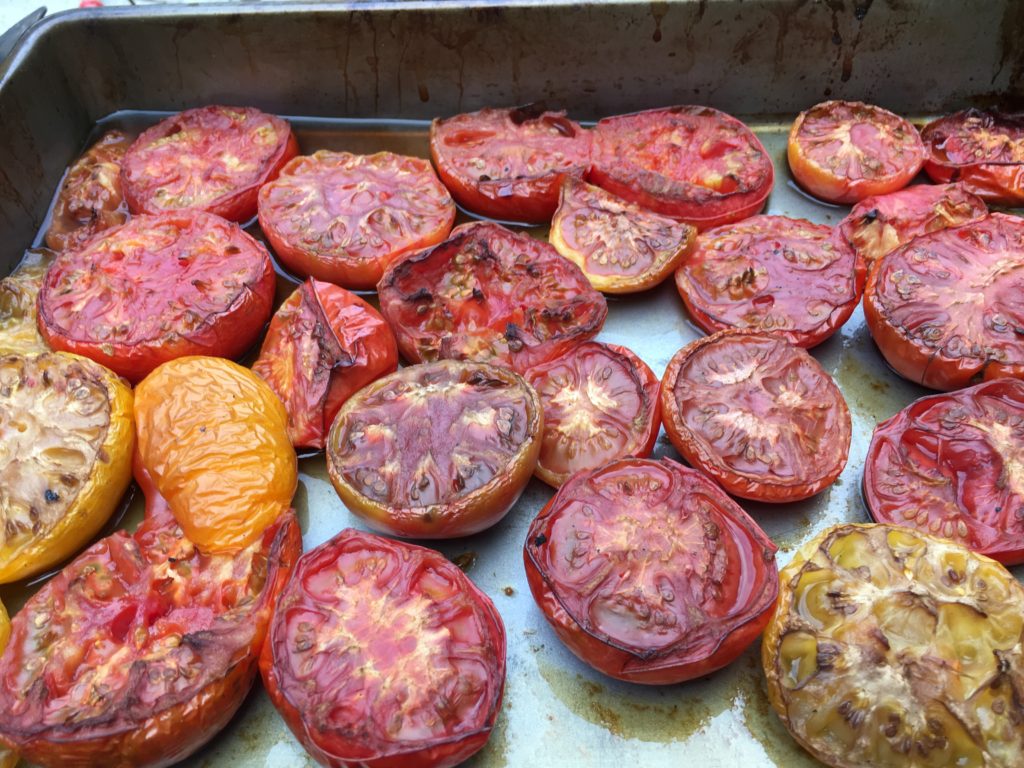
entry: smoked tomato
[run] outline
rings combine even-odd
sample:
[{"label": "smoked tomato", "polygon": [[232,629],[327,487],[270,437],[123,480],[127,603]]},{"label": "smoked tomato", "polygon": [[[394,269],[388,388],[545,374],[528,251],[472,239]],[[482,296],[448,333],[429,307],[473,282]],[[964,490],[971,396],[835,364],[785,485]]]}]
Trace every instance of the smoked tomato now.
[{"label": "smoked tomato", "polygon": [[527,579],[535,600],[561,640],[578,657],[606,675],[631,682],[654,684],[676,683],[705,675],[729,664],[758,637],[768,621],[778,593],[774,543],[739,506],[702,474],[669,460],[622,459],[595,470],[577,473],[559,490],[530,526],[524,550]]},{"label": "smoked tomato", "polygon": [[803,547],[781,573],[779,604],[762,640],[762,658],[770,702],[797,742],[823,763],[834,768],[992,768],[1024,765],[1024,707],[1020,695],[1024,682],[1024,589],[1004,567],[955,543],[896,526],[847,524],[828,529]]},{"label": "smoked tomato", "polygon": [[205,211],[235,222],[246,222],[257,214],[257,192],[262,185],[276,177],[282,166],[299,152],[290,124],[279,118],[248,107],[207,106],[188,110],[169,117],[143,132],[129,148],[122,161],[121,180],[124,195],[132,214],[194,210]]},{"label": "smoked tomato", "polygon": [[404,254],[439,243],[449,235],[455,216],[455,203],[426,160],[384,152],[368,156],[322,150],[310,156],[296,157],[283,167],[277,179],[264,185],[259,192],[259,224],[279,260],[295,273],[355,289],[373,289],[387,266]]},{"label": "smoked tomato", "polygon": [[532,369],[525,376],[538,393],[543,409],[544,429],[536,476],[556,489],[577,471],[595,469],[614,459],[632,456],[644,458],[651,454],[660,426],[659,381],[647,364],[626,347],[586,341],[562,356]]},{"label": "smoked tomato", "polygon": [[608,191],[652,211],[684,221],[701,230],[740,220],[759,212],[763,207],[774,183],[774,167],[762,144],[746,125],[731,116],[709,107],[677,106],[605,118],[595,127],[589,180]]},{"label": "smoked tomato", "polygon": [[831,485],[846,466],[851,438],[851,415],[839,388],[811,355],[777,335],[745,331],[725,331],[697,340],[678,352],[670,361],[661,386],[662,414],[669,439],[686,461],[714,478],[730,493],[743,498],[767,502],[788,502],[810,497]]},{"label": "smoked tomato", "polygon": [[55,253],[46,249],[34,249],[26,252],[22,260],[11,274],[0,280],[0,354],[36,354],[51,350],[39,332],[38,317],[38,295],[45,273]]},{"label": "smoked tomato", "polygon": [[128,223],[90,241],[85,247],[61,253],[49,267],[39,294],[39,324],[42,335],[52,348],[81,354],[103,364],[135,384],[164,361],[187,355],[207,354],[233,358],[245,353],[257,340],[271,314],[275,285],[274,267],[265,248],[236,225],[204,212],[186,212],[134,217]]},{"label": "smoked tomato", "polygon": [[884,357],[896,372],[931,389],[950,390],[968,386],[975,380],[1010,376],[1024,379],[1024,306],[1020,298],[1024,289],[1024,219],[997,213],[979,221],[918,237],[884,257],[870,273],[865,293],[864,312],[870,332]]},{"label": "smoked tomato", "polygon": [[558,208],[551,223],[549,240],[558,252],[578,265],[594,287],[603,292],[616,294],[638,292],[656,286],[675,270],[690,251],[696,234],[695,228],[647,210],[575,178],[567,178],[563,184]]},{"label": "smoked tomato", "polygon": [[387,324],[376,310],[356,295],[342,288],[310,278],[292,293],[274,315],[253,371],[267,382],[284,404],[288,415],[288,435],[295,447],[324,448],[327,433],[341,405],[353,394],[367,384],[397,369],[398,353],[395,338]]},{"label": "smoked tomato", "polygon": [[435,551],[346,528],[329,541],[303,555],[280,598],[259,663],[267,693],[297,738],[317,761],[331,768],[451,768],[481,749],[488,740],[500,709],[504,687],[506,642],[503,624],[492,602],[457,567]]},{"label": "smoked tomato", "polygon": [[411,363],[451,358],[501,362],[521,371],[558,356],[576,344],[591,339],[600,331],[607,315],[607,302],[576,265],[559,255],[550,245],[492,223],[472,223],[456,228],[449,239],[433,249],[414,254],[392,265],[379,283],[381,311],[395,332],[402,355]]},{"label": "smoked tomato", "polygon": [[297,486],[297,459],[287,433],[287,414],[282,403],[266,383],[251,371],[222,358],[186,357],[163,364],[138,385],[135,392],[135,412],[140,460],[158,492],[164,496],[186,536],[205,552],[232,552],[251,545],[290,505]]},{"label": "smoked tomato", "polygon": [[859,102],[841,101],[826,101],[800,113],[790,131],[787,148],[789,166],[796,182],[815,197],[834,203],[855,203],[869,196],[889,193],[903,188],[916,176],[924,164],[926,151],[919,132],[905,119],[880,107]]},{"label": "smoked tomato", "polygon": [[434,120],[430,133],[431,156],[442,180],[460,205],[472,213],[501,220],[529,223],[543,223],[550,220],[558,204],[560,184],[566,176],[581,178],[590,165],[590,132],[566,117],[565,112],[548,111],[539,103],[511,109],[490,109]]},{"label": "smoked tomato", "polygon": [[328,436],[327,465],[331,481],[346,507],[374,528],[394,535],[417,538],[450,538],[478,533],[501,520],[520,496],[536,466],[542,437],[542,408],[536,392],[521,377],[507,369],[480,363],[442,361],[405,368],[378,380],[353,395],[340,409]]},{"label": "smoked tomato", "polygon": [[709,230],[698,236],[695,248],[676,272],[677,288],[692,319],[705,331],[713,332],[730,328],[754,329],[779,333],[795,345],[807,348],[817,345],[831,336],[848,320],[859,301],[863,285],[857,278],[855,252],[831,228],[806,221],[779,216],[757,216]]}]

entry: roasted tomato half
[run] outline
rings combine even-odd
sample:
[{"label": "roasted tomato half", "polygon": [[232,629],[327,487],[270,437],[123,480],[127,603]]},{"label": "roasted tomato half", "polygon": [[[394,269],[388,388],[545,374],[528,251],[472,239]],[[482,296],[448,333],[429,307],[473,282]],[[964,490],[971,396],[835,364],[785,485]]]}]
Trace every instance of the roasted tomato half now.
[{"label": "roasted tomato half", "polygon": [[742,509],[703,474],[669,460],[622,459],[593,471],[576,473],[555,495],[530,526],[523,554],[532,595],[561,640],[581,659],[606,675],[632,682],[652,684],[676,683],[705,675],[729,664],[758,637],[767,623],[778,592],[773,542]]},{"label": "roasted tomato half", "polygon": [[434,551],[347,528],[330,540],[303,555],[279,601],[259,665],[268,694],[297,738],[317,761],[332,768],[450,768],[480,750],[488,740],[500,709],[505,679],[505,628],[492,602],[456,566]]},{"label": "roasted tomato half", "polygon": [[46,249],[34,249],[26,252],[22,260],[12,273],[0,280],[0,354],[18,353],[23,354],[35,354],[51,350],[39,332],[38,317],[38,295],[45,273],[55,253]]},{"label": "roasted tomato half", "polygon": [[206,552],[234,552],[253,543],[290,505],[297,486],[297,459],[287,433],[287,411],[269,386],[251,371],[222,358],[186,357],[164,364],[137,386],[135,393],[135,416],[141,465],[148,472],[157,491],[165,497],[174,516],[190,540]]},{"label": "roasted tomato half", "polygon": [[745,331],[726,331],[697,340],[678,352],[669,363],[661,387],[662,410],[666,431],[673,445],[688,462],[717,480],[728,492],[740,497],[767,502],[787,502],[807,498],[830,486],[846,466],[851,438],[851,415],[839,388],[814,358],[777,335]]},{"label": "roasted tomato half", "polygon": [[134,383],[165,361],[188,355],[204,354],[235,358],[247,351],[257,340],[271,314],[275,285],[274,267],[265,248],[236,225],[205,212],[186,212],[134,217],[128,223],[90,241],[85,247],[62,253],[50,265],[39,294],[39,324],[42,335],[52,348],[81,354],[103,364]]},{"label": "roasted tomato half", "polygon": [[940,183],[959,181],[969,190],[991,203],[1015,206],[1024,205],[1024,115],[981,110],[972,108],[939,119],[928,124],[921,132],[928,154],[924,169],[933,180]]},{"label": "roasted tomato half", "polygon": [[0,355],[0,584],[22,579],[56,566],[80,550],[94,537],[116,509],[131,480],[131,459],[134,443],[132,390],[110,371],[85,358],[64,353],[47,353],[34,356]]},{"label": "roasted tomato half", "polygon": [[931,389],[950,390],[968,386],[976,378],[990,379],[1006,376],[1024,378],[1024,232],[1024,219],[997,213],[977,222],[921,236],[884,257],[870,274],[865,292],[864,313],[871,334],[888,363],[900,374]]},{"label": "roasted tomato half", "polygon": [[534,470],[540,450],[543,421],[541,403],[535,391],[521,377],[507,369],[480,363],[442,361],[409,367],[374,382],[351,397],[338,413],[328,437],[327,464],[331,481],[345,505],[375,528],[394,535],[418,538],[451,538],[480,532],[501,520],[519,497]]},{"label": "roasted tomato half", "polygon": [[550,220],[558,204],[560,186],[565,176],[582,177],[590,165],[591,133],[566,117],[565,112],[547,111],[541,103],[510,109],[487,109],[433,121],[430,134],[431,155],[439,175],[459,204],[472,213],[508,221],[542,223]]},{"label": "roasted tomato half", "polygon": [[559,205],[551,224],[549,240],[558,252],[578,265],[596,289],[606,293],[632,293],[648,289],[660,283],[677,268],[692,247],[696,233],[695,228],[623,200],[597,187],[574,178],[567,178],[563,184]]},{"label": "roasted tomato half", "polygon": [[844,525],[829,529],[803,547],[782,572],[778,606],[762,640],[762,656],[771,704],[795,739],[815,757],[833,768],[992,768],[1024,765],[1024,706],[1020,695],[1024,682],[1024,589],[1003,566],[950,541],[889,525]]},{"label": "roasted tomato half", "polygon": [[876,427],[865,461],[863,495],[873,518],[878,522],[904,525],[950,539],[1008,565],[1024,562],[1024,382],[1014,379],[999,379],[953,393],[921,398]]},{"label": "roasted tomato half", "polygon": [[[10,633],[10,621],[5,608],[0,602],[0,655],[2,655],[8,641]],[[17,753],[7,748],[0,741],[0,768],[15,768],[19,761],[19,757]]]},{"label": "roasted tomato half", "polygon": [[594,337],[600,330],[607,315],[607,303],[577,266],[557,253],[550,245],[492,223],[473,223],[456,228],[449,239],[440,245],[397,262],[385,274],[379,286],[381,309],[396,335],[402,355],[411,362],[453,358],[506,363],[520,372],[560,355],[574,345]]},{"label": "roasted tomato half", "polygon": [[121,180],[124,196],[132,213],[154,214],[171,211],[197,210],[209,212],[235,222],[246,222],[257,214],[257,192],[262,185],[276,177],[282,166],[299,152],[290,124],[279,118],[248,107],[207,106],[188,110],[169,117],[143,132],[129,148],[122,161]]},{"label": "roasted tomato half", "polygon": [[705,331],[712,332],[729,328],[754,329],[779,333],[798,346],[810,348],[829,338],[848,320],[860,299],[863,283],[858,281],[855,268],[856,258],[853,249],[829,227],[780,216],[756,216],[741,222],[711,229],[699,235],[694,249],[676,272],[677,287],[691,317]]},{"label": "roasted tomato half", "polygon": [[685,221],[701,230],[746,218],[762,209],[773,186],[774,168],[763,146],[746,125],[731,116],[709,107],[679,106],[605,118],[595,127],[590,180],[606,190],[650,210]]},{"label": "roasted tomato half", "polygon": [[855,203],[869,196],[885,194],[903,188],[917,175],[925,161],[926,151],[919,132],[905,119],[877,106],[847,101],[826,101],[800,113],[790,131],[787,149],[789,166],[797,183],[816,197],[835,203]]},{"label": "roasted tomato half", "polygon": [[274,315],[253,371],[265,380],[284,403],[288,416],[288,434],[295,447],[324,448],[327,433],[341,405],[353,394],[367,384],[397,369],[398,353],[395,338],[386,322],[376,310],[356,295],[340,287],[310,278],[294,291]]},{"label": "roasted tomato half", "polygon": [[587,341],[562,356],[530,370],[525,377],[536,390],[542,403],[544,427],[541,451],[535,475],[556,489],[577,471],[595,469],[614,459],[632,456],[645,458],[652,452],[660,426],[659,381],[647,364],[626,347]]},{"label": "roasted tomato half", "polygon": [[296,157],[283,167],[278,178],[262,187],[259,193],[259,224],[279,260],[293,272],[356,289],[374,289],[386,267],[406,253],[437,244],[448,236],[455,218],[455,205],[447,189],[441,184],[427,160],[384,152],[367,155],[321,150],[310,156]]},{"label": "roasted tomato half", "polygon": [[56,768],[103,766],[167,766],[186,758],[225,726],[245,698],[256,675],[258,658],[276,599],[301,551],[301,534],[294,513],[285,513],[255,541],[235,555],[204,555],[182,533],[164,504],[148,498],[148,517],[133,537],[121,531],[96,543],[41,588],[14,618],[10,643],[0,660],[0,738],[33,763]]},{"label": "roasted tomato half", "polygon": [[989,213],[983,200],[970,192],[961,184],[936,185],[920,184],[889,194],[869,197],[857,204],[839,226],[842,235],[856,253],[858,278],[863,282],[871,266],[886,254],[922,235],[979,220]]}]

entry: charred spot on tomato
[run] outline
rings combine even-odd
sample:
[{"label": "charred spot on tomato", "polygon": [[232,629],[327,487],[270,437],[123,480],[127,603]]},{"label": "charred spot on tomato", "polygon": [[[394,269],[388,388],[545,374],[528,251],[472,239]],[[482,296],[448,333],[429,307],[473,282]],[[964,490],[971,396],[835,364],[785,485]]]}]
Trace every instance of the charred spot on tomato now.
[{"label": "charred spot on tomato", "polygon": [[546,102],[542,101],[537,101],[514,108],[509,111],[509,116],[512,122],[516,125],[521,125],[526,122],[532,120],[536,120],[544,115],[548,110]]}]

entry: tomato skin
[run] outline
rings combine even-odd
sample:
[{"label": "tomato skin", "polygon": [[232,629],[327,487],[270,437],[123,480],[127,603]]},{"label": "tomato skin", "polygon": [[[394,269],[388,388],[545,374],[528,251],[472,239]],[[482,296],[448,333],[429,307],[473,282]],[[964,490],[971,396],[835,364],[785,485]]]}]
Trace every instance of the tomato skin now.
[{"label": "tomato skin", "polygon": [[[368,156],[322,150],[311,156],[296,157],[283,167],[277,179],[266,184],[259,191],[259,223],[278,259],[293,272],[354,289],[374,289],[386,267],[404,254],[440,243],[450,234],[456,211],[454,202],[426,160],[383,152]],[[379,213],[381,222],[370,224]],[[365,242],[357,245],[353,238],[360,238]],[[341,228],[341,234],[335,237],[335,230]]]},{"label": "tomato skin", "polygon": [[651,210],[689,223],[701,231],[751,216],[763,208],[774,183],[774,167],[762,144],[743,122],[717,110],[699,106],[678,106],[604,118],[595,127],[591,169],[587,179],[613,194]]},{"label": "tomato skin", "polygon": [[581,178],[590,165],[591,132],[566,117],[565,112],[546,111],[540,103],[509,109],[489,108],[433,121],[430,133],[431,156],[439,176],[461,206],[476,214],[505,221],[539,223],[549,222],[558,204],[560,186],[566,177]]},{"label": "tomato skin", "polygon": [[607,315],[607,302],[576,265],[561,256],[548,244],[486,221],[458,226],[444,243],[396,262],[385,273],[378,287],[381,311],[395,333],[403,358],[414,363],[444,359],[464,359],[508,364],[519,373],[555,357],[580,342],[591,339],[600,331]]},{"label": "tomato skin", "polygon": [[[597,469],[574,474],[531,523],[524,549],[524,563],[533,597],[560,639],[579,658],[604,674],[630,682],[649,684],[676,683],[706,675],[729,664],[759,635],[770,618],[779,588],[774,565],[775,545],[745,512],[704,475],[670,460],[620,459]],[[649,568],[655,584],[644,584]],[[684,584],[672,580],[685,572]]]},{"label": "tomato skin", "polygon": [[293,446],[323,449],[330,426],[344,402],[359,389],[380,377],[396,370],[398,361],[397,343],[388,325],[375,309],[356,295],[340,287],[310,278],[290,295],[273,316],[253,371],[267,382],[284,404],[288,414],[288,433]]},{"label": "tomato skin", "polygon": [[288,122],[249,107],[206,106],[187,110],[167,118],[143,132],[129,148],[122,163],[121,180],[124,196],[132,213],[156,214],[169,211],[202,210],[239,223],[252,219],[257,214],[257,194],[262,185],[275,178],[284,164],[298,153],[298,144]]},{"label": "tomato skin", "polygon": [[[329,541],[302,556],[293,577],[282,594],[259,663],[266,691],[293,733],[318,763],[335,768],[450,768],[483,748],[496,722],[504,689],[506,644],[503,623],[492,602],[457,567],[432,550],[346,528]],[[449,699],[443,732],[400,739],[383,732],[382,723],[416,714],[394,708],[404,704],[364,672],[373,667],[387,680],[401,686],[410,706],[441,705],[434,697]],[[450,689],[441,690],[419,677],[425,671],[419,659],[434,650],[436,662],[444,663],[445,644],[429,631],[447,614],[451,616],[445,638],[458,638],[459,646],[450,643],[449,659],[456,659],[457,647],[474,665],[459,672]],[[352,683],[323,666],[312,673],[296,673],[310,644],[317,647],[317,655],[329,655],[356,680]],[[324,608],[332,612],[331,623],[366,641],[338,658],[339,649],[331,646]],[[409,622],[422,622],[413,653],[405,653]],[[375,615],[357,609],[365,603],[393,608],[375,616],[391,623],[374,626]],[[403,654],[400,669],[387,666],[390,654]],[[291,630],[297,623],[303,633],[297,641]],[[310,688],[298,675],[317,683]],[[314,612],[319,619],[301,620]],[[427,611],[436,604],[435,619]],[[301,623],[313,625],[303,632]]]}]

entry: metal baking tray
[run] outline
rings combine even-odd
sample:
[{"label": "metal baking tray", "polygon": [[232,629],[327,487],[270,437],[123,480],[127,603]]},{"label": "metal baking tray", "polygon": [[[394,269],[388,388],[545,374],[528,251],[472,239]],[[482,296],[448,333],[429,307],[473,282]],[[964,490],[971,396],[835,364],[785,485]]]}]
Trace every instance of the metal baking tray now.
[{"label": "metal baking tray", "polygon": [[[635,109],[681,103],[706,103],[744,118],[760,136],[775,163],[777,179],[766,211],[835,225],[847,210],[810,200],[791,181],[785,159],[785,137],[795,112],[827,97],[869,100],[914,117],[976,104],[1018,105],[1024,92],[1023,3],[979,0],[954,4],[917,1],[702,0],[682,3],[412,3],[124,9],[62,13],[35,26],[0,70],[0,275],[10,271],[39,234],[61,175],[97,130],[109,126],[138,131],[165,112],[208,103],[247,104],[290,117],[304,152],[327,147],[368,153],[382,148],[426,157],[428,118],[479,108],[544,99],[584,121]],[[563,647],[531,600],[520,555],[528,524],[552,492],[534,480],[506,519],[485,534],[433,545],[467,565],[468,575],[492,597],[505,622],[509,642],[507,691],[497,726],[486,748],[466,764],[474,766],[619,766],[629,761],[674,768],[683,756],[702,766],[814,766],[769,710],[756,644],[731,666],[703,680],[661,688],[619,683],[589,669]],[[853,413],[853,437],[848,466],[835,485],[812,500],[778,507],[741,502],[780,546],[779,564],[786,564],[796,547],[830,524],[867,519],[859,488],[863,459],[873,426],[925,392],[890,372],[874,346],[859,310],[837,335],[812,352],[838,383]],[[599,339],[632,347],[660,376],[674,351],[698,336],[670,282],[641,295],[609,299],[610,312]],[[288,731],[258,684],[232,723],[186,765],[285,767],[315,765]],[[295,500],[308,549],[358,521],[342,506],[327,479],[322,455],[300,461],[300,486]],[[34,588],[16,584],[0,588],[0,598],[15,610]],[[662,433],[655,454],[679,458]],[[121,524],[131,526],[141,513],[137,499]]]}]

